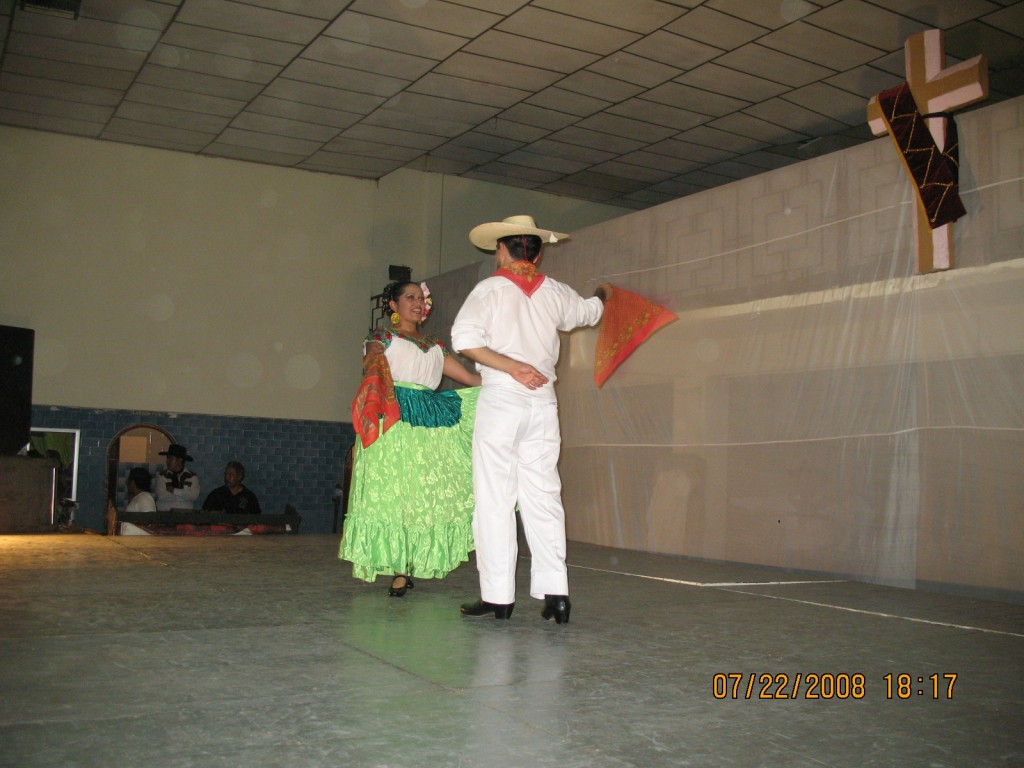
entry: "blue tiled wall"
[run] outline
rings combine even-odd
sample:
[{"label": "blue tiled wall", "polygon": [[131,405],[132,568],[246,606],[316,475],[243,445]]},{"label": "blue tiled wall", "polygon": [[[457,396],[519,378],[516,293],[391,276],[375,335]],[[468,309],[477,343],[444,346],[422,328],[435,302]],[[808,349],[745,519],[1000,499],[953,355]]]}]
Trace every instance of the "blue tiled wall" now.
[{"label": "blue tiled wall", "polygon": [[210,490],[223,484],[223,468],[229,460],[240,460],[246,467],[246,485],[257,494],[264,513],[283,513],[286,503],[294,506],[302,517],[300,533],[332,533],[334,485],[340,481],[345,454],[355,439],[350,423],[82,408],[34,405],[32,413],[33,428],[81,429],[76,522],[88,528],[103,530],[105,506],[104,488],[107,451],[115,435],[134,424],[153,424],[165,430],[178,442],[185,445],[195,460],[188,465],[201,478],[200,502]]}]

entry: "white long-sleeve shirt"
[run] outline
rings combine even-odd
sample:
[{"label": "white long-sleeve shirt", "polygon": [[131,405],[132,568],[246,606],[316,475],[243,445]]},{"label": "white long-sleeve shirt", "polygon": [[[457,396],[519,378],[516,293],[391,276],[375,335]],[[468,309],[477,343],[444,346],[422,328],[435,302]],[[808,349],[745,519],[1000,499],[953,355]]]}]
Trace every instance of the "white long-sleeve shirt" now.
[{"label": "white long-sleeve shirt", "polygon": [[[485,347],[518,361],[530,364],[548,378],[548,383],[533,393],[550,399],[554,397],[555,367],[559,356],[560,344],[559,331],[569,331],[579,327],[595,325],[602,317],[604,305],[597,297],[584,299],[571,287],[546,276],[540,286],[529,297],[511,280],[501,276],[492,276],[481,281],[470,293],[455,319],[452,329],[452,346],[457,351]],[[528,391],[506,373],[481,365],[480,370],[484,386],[510,387],[522,392]]]}]

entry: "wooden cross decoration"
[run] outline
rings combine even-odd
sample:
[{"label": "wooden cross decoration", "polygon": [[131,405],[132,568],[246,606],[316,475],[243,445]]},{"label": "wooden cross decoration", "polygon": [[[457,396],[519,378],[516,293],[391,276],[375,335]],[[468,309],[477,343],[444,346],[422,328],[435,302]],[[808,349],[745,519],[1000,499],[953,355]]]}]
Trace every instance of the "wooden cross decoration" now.
[{"label": "wooden cross decoration", "polygon": [[[988,98],[988,71],[986,58],[981,55],[946,69],[942,30],[932,29],[913,35],[905,42],[906,83],[872,97],[867,106],[868,124],[875,135],[889,134],[902,158],[911,181],[918,189],[915,224],[915,236],[919,274],[953,268],[953,221],[965,212],[957,194],[958,164],[955,129],[950,113]],[[926,124],[933,143],[919,128]]]}]

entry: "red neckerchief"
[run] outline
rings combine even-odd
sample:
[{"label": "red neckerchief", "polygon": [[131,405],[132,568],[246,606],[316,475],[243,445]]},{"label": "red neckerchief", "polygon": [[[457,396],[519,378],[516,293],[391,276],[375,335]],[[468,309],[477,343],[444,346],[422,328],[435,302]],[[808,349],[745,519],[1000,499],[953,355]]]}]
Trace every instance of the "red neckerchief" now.
[{"label": "red neckerchief", "polygon": [[545,280],[545,275],[539,273],[535,264],[526,260],[512,261],[507,265],[497,270],[493,275],[507,278],[523,291],[526,296],[530,297]]}]

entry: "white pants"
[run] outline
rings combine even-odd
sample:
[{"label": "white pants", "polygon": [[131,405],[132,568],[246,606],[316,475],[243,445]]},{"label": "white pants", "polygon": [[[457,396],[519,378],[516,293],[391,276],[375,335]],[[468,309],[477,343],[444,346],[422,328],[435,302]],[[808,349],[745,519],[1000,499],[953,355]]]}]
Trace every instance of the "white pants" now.
[{"label": "white pants", "polygon": [[482,600],[504,605],[515,602],[515,576],[517,560],[517,535],[515,508],[517,502],[532,560],[530,595],[541,600],[547,594],[568,595],[564,515],[557,464],[560,450],[560,435],[556,399],[485,386],[478,399],[473,442],[473,472],[475,499],[473,526]]}]

